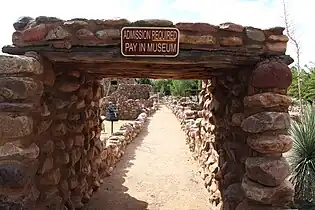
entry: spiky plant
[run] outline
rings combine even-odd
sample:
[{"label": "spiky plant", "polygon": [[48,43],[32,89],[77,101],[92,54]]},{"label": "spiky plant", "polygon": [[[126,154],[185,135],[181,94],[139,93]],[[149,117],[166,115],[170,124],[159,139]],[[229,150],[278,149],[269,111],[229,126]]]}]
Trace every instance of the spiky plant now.
[{"label": "spiky plant", "polygon": [[290,134],[293,138],[293,146],[289,156],[289,160],[291,167],[291,176],[290,180],[293,184],[295,189],[295,200],[299,203],[314,203],[315,193],[315,109],[310,106],[305,106],[303,112],[298,121],[292,121],[290,131],[289,129]]}]

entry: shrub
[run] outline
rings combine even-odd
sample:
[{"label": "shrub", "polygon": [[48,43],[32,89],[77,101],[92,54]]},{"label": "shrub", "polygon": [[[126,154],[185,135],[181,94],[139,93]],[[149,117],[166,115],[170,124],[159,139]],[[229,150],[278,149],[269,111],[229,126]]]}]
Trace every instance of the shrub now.
[{"label": "shrub", "polygon": [[293,146],[289,156],[289,162],[291,166],[291,174],[290,181],[293,183],[295,191],[295,200],[297,204],[307,203],[309,204],[314,203],[315,189],[315,110],[311,106],[307,106],[303,109],[303,113],[300,117],[299,121],[292,120],[290,131],[289,129],[290,134],[293,138]]}]

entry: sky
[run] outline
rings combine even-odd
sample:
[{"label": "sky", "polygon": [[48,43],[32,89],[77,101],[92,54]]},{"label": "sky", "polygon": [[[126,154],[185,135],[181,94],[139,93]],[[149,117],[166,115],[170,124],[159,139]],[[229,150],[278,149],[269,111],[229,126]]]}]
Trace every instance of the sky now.
[{"label": "sky", "polygon": [[[0,12],[0,22],[1,26],[0,41],[0,47],[12,43],[11,36],[14,30],[12,25],[20,16],[29,16],[33,17],[42,16],[52,16],[67,20],[73,18],[102,19],[121,18],[125,18],[131,21],[143,19],[168,19],[175,23],[180,22],[204,22],[216,25],[225,22],[232,22],[247,26],[251,26],[264,29],[265,28],[277,26],[284,26],[283,9],[282,0],[85,0],[55,0],[51,1],[27,0],[8,0],[3,3],[7,9]],[[315,23],[315,14],[314,10],[315,6],[315,0],[286,0],[290,20],[295,29],[295,38],[299,41],[301,50],[301,64],[311,66],[313,61],[315,64],[315,38]],[[288,44],[287,54],[296,59],[295,47],[292,44]]]}]

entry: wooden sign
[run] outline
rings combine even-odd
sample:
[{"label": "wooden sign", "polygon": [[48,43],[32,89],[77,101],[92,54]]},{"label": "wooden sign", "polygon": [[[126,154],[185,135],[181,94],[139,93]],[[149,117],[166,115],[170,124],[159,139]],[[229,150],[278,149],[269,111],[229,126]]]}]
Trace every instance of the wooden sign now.
[{"label": "wooden sign", "polygon": [[141,57],[176,57],[179,53],[179,39],[180,33],[177,28],[170,28],[148,27],[124,27],[121,31],[121,52],[123,56],[132,57],[138,56]]}]

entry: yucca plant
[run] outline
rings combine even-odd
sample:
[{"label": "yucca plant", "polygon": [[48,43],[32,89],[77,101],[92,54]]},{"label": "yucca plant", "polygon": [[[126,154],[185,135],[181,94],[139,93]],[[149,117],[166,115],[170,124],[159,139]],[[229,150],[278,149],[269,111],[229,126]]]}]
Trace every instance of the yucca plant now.
[{"label": "yucca plant", "polygon": [[289,156],[289,162],[291,166],[291,175],[290,180],[293,184],[295,189],[295,200],[297,204],[304,206],[307,204],[315,204],[315,139],[315,109],[310,106],[305,106],[299,120],[291,122],[290,134],[293,138],[293,146]]}]

